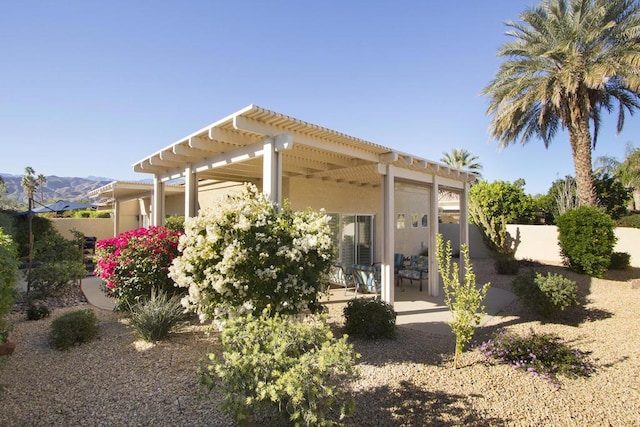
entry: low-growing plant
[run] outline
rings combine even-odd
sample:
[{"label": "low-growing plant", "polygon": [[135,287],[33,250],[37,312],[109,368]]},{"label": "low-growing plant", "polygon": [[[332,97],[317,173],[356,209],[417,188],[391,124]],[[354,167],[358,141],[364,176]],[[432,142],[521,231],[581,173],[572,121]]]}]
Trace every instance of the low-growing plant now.
[{"label": "low-growing plant", "polygon": [[89,342],[95,338],[99,331],[98,319],[96,317],[94,312],[90,309],[74,311],[65,314],[53,320],[49,335],[49,341],[52,347],[58,350],[65,350],[77,345]]},{"label": "low-growing plant", "polygon": [[396,334],[396,313],[393,306],[378,298],[363,298],[351,299],[347,304],[343,310],[345,318],[345,332],[351,336],[370,339],[387,338],[395,338]]},{"label": "low-growing plant", "polygon": [[516,275],[519,271],[519,261],[513,257],[505,256],[498,256],[494,258],[494,266],[496,273],[504,275]]},{"label": "low-growing plant", "polygon": [[26,318],[31,321],[40,320],[50,315],[50,311],[46,304],[29,301],[26,312]]},{"label": "low-growing plant", "polygon": [[199,374],[202,383],[211,390],[221,390],[225,395],[222,406],[224,411],[233,415],[239,423],[261,410],[267,408],[289,418],[290,422],[296,425],[333,425],[354,412],[354,398],[347,392],[345,385],[356,376],[355,360],[358,356],[345,336],[335,339],[324,317],[311,317],[304,321],[297,321],[290,317],[266,309],[257,317],[251,314],[228,320],[220,335],[223,355],[208,354],[209,363],[201,369]]},{"label": "low-growing plant", "polygon": [[617,220],[616,224],[620,227],[639,228],[640,228],[640,214],[634,213],[636,214],[632,214],[625,216],[624,216]]},{"label": "low-growing plant", "polygon": [[631,257],[629,253],[623,252],[613,252],[610,259],[609,268],[611,270],[623,270],[630,266],[630,259]]},{"label": "low-growing plant", "polygon": [[549,317],[578,304],[578,291],[576,282],[561,275],[549,272],[546,276],[531,270],[529,270],[516,276],[512,282],[514,292],[521,300],[524,304],[544,317]]},{"label": "low-growing plant", "polygon": [[617,239],[614,233],[614,222],[610,216],[594,207],[583,206],[577,209],[570,210],[557,218],[558,232],[558,237],[564,264],[575,271],[597,277],[601,277],[608,270],[611,255]]},{"label": "low-growing plant", "polygon": [[484,312],[483,301],[490,286],[489,282],[478,288],[476,284],[476,279],[469,256],[468,245],[462,244],[460,250],[465,269],[464,282],[460,283],[459,266],[457,262],[451,262],[451,242],[444,243],[442,235],[437,234],[437,252],[438,270],[442,278],[445,295],[445,303],[449,309],[453,318],[449,323],[456,338],[456,343],[454,361],[454,368],[457,368],[459,357],[463,351],[466,344],[471,341],[475,331],[474,327],[478,325]]},{"label": "low-growing plant", "polygon": [[140,337],[149,342],[159,341],[166,338],[175,327],[184,317],[184,309],[181,304],[178,296],[168,296],[166,292],[153,288],[149,298],[141,298],[137,304],[130,306],[129,316],[131,325],[139,335]]},{"label": "low-growing plant", "polygon": [[589,376],[594,370],[594,366],[584,353],[579,350],[570,348],[556,335],[543,333],[539,335],[532,331],[527,336],[521,336],[503,330],[495,334],[491,340],[482,343],[480,350],[486,357],[493,358],[535,375],[549,380],[557,388],[561,387],[557,376],[562,375],[570,377]]}]

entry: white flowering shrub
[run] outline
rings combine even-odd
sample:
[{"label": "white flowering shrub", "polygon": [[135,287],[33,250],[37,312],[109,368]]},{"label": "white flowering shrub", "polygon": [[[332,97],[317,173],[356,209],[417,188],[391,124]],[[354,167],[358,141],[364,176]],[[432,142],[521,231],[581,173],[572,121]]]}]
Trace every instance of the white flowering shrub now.
[{"label": "white flowering shrub", "polygon": [[320,311],[319,297],[323,288],[322,281],[332,262],[334,250],[331,238],[328,216],[309,210],[302,212],[293,212],[289,207],[280,208],[269,200],[252,185],[247,184],[241,192],[228,195],[214,207],[201,210],[198,216],[185,221],[185,234],[180,238],[179,249],[181,255],[175,258],[170,269],[170,276],[178,286],[188,288],[188,295],[181,300],[185,307],[199,314],[201,321],[211,320],[220,321],[249,313],[259,315],[269,307],[270,313],[297,314],[308,308],[313,313]]}]

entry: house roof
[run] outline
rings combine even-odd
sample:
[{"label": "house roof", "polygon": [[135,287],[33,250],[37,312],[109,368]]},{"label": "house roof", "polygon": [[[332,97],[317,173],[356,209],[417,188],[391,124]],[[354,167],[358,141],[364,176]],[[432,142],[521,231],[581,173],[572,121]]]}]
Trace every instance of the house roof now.
[{"label": "house roof", "polygon": [[[88,193],[88,197],[104,197],[109,198],[109,201],[116,199],[122,201],[130,200],[145,197],[150,197],[153,192],[153,183],[125,181],[113,181],[103,186],[93,190]],[[165,185],[165,193],[170,194],[184,193],[184,186],[180,185]]]},{"label": "house roof", "polygon": [[282,154],[282,176],[287,177],[302,177],[370,186],[380,186],[379,164],[390,164],[413,171],[441,176],[457,182],[470,182],[476,179],[473,173],[456,169],[440,163],[424,159],[272,111],[254,105],[250,105],[185,137],[137,162],[132,166],[135,172],[154,174],[166,182],[185,175],[185,165],[190,164],[198,174],[198,178],[222,181],[238,181],[257,180],[262,178],[261,141],[267,136],[273,137],[284,134],[291,135],[290,139],[284,138],[284,142],[276,140],[276,146]]}]

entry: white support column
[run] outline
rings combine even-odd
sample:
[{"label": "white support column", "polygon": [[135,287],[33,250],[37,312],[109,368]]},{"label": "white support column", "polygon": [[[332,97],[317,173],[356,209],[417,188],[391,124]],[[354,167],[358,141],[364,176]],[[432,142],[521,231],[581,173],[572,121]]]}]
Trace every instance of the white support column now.
[{"label": "white support column", "polygon": [[[461,247],[464,243],[468,248],[469,242],[469,235],[468,196],[470,186],[468,182],[465,182],[463,190],[460,196],[460,214],[459,225],[460,243]],[[463,263],[461,259],[459,274],[460,274],[460,281],[464,280],[465,270],[464,261]]]},{"label": "white support column", "polygon": [[158,175],[155,175],[153,182],[153,220],[152,225],[156,226],[160,226],[164,225],[164,213],[165,209],[164,188],[164,184]]},{"label": "white support column", "polygon": [[185,219],[195,217],[197,214],[197,205],[198,183],[196,173],[191,164],[187,164],[185,171],[185,206],[184,211]]},{"label": "white support column", "polygon": [[382,207],[383,245],[382,258],[381,285],[382,289],[381,296],[384,301],[393,305],[395,298],[394,262],[395,242],[395,226],[394,221],[395,203],[395,167],[391,165],[386,165],[386,174],[382,178]]},{"label": "white support column", "polygon": [[262,191],[272,202],[277,202],[278,194],[278,155],[275,149],[275,142],[273,138],[267,137],[263,142],[264,146],[263,163],[263,186]]},{"label": "white support column", "polygon": [[429,295],[436,297],[439,295],[440,284],[440,280],[436,255],[436,250],[437,246],[436,241],[436,237],[439,232],[438,205],[438,191],[439,193],[438,177],[434,175],[431,188],[429,208],[429,280]]},{"label": "white support column", "polygon": [[114,200],[113,220],[114,228],[114,237],[116,237],[120,232],[120,211],[119,213],[120,202],[116,200]]}]

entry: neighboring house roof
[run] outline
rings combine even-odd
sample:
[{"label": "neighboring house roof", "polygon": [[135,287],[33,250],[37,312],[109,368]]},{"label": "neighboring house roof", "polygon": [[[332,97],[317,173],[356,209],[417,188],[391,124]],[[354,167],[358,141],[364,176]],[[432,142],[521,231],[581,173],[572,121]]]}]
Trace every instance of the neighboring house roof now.
[{"label": "neighboring house roof", "polygon": [[[125,201],[139,198],[148,197],[153,193],[153,183],[125,181],[115,181],[88,192],[88,197],[102,197],[109,198],[109,201],[117,200],[120,201]],[[165,193],[170,194],[184,193],[184,186],[180,185],[165,185]]]},{"label": "neighboring house roof", "polygon": [[[260,156],[265,135],[274,137],[277,150],[282,153],[282,176],[287,177],[301,177],[349,183],[359,185],[380,186],[380,175],[377,169],[378,163],[392,164],[401,168],[451,179],[451,182],[470,182],[475,180],[475,174],[398,151],[256,106],[250,105],[158,151],[134,164],[133,168],[136,172],[153,174],[166,182],[184,175],[186,164],[191,164],[199,179],[210,179],[220,181],[244,181],[261,179],[263,162]],[[279,138],[283,134],[290,134],[291,138]]]}]

